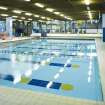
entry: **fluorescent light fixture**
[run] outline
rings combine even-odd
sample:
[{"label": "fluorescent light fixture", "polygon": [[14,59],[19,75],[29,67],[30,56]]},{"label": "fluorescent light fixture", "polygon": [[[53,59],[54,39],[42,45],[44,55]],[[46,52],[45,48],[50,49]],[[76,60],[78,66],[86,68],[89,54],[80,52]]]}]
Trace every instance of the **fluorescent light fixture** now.
[{"label": "fluorescent light fixture", "polygon": [[23,20],[17,20],[21,22]]},{"label": "fluorescent light fixture", "polygon": [[22,20],[27,19],[25,17],[21,17]]},{"label": "fluorescent light fixture", "polygon": [[65,16],[65,19],[72,20],[72,18]]},{"label": "fluorescent light fixture", "polygon": [[46,18],[48,21],[52,19],[48,17]]},{"label": "fluorescent light fixture", "polygon": [[32,21],[32,19],[30,18],[27,20]]},{"label": "fluorescent light fixture", "polygon": [[90,20],[92,20],[92,16],[91,11],[88,11],[88,13]]},{"label": "fluorescent light fixture", "polygon": [[44,5],[40,3],[35,3],[36,6],[42,8],[44,8]]},{"label": "fluorescent light fixture", "polygon": [[25,13],[25,15],[30,16],[33,14],[31,13]]},{"label": "fluorescent light fixture", "polygon": [[84,1],[86,5],[90,5],[90,0],[86,0]]},{"label": "fluorescent light fixture", "polygon": [[19,16],[12,16],[13,18],[17,18]]},{"label": "fluorescent light fixture", "polygon": [[6,17],[9,15],[7,14],[1,14],[1,16]]},{"label": "fluorescent light fixture", "polygon": [[23,12],[20,10],[13,10],[13,13],[21,14]]},{"label": "fluorescent light fixture", "polygon": [[61,17],[64,17],[64,14],[60,14]]},{"label": "fluorescent light fixture", "polygon": [[8,10],[8,8],[3,6],[0,6],[0,9],[4,10]]},{"label": "fluorescent light fixture", "polygon": [[55,10],[52,8],[46,8],[46,11],[53,12]]},{"label": "fluorescent light fixture", "polygon": [[42,15],[41,19],[45,19],[47,17],[43,17]]},{"label": "fluorescent light fixture", "polygon": [[25,0],[23,1],[29,2],[32,0]]},{"label": "fluorescent light fixture", "polygon": [[63,17],[66,19],[67,19],[67,16]]},{"label": "fluorescent light fixture", "polygon": [[72,20],[72,18],[68,17],[67,18],[68,20]]},{"label": "fluorescent light fixture", "polygon": [[59,12],[54,12],[54,14],[59,15],[61,13]]},{"label": "fluorescent light fixture", "polygon": [[35,15],[33,16],[38,18],[39,16],[40,15]]}]

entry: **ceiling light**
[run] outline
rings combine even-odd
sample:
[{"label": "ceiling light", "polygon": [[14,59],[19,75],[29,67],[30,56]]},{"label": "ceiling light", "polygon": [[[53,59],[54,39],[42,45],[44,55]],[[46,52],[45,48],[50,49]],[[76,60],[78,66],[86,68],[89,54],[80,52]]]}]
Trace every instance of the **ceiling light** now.
[{"label": "ceiling light", "polygon": [[42,16],[41,19],[45,19],[46,18]]},{"label": "ceiling light", "polygon": [[31,13],[25,13],[25,15],[30,16],[33,14]]},{"label": "ceiling light", "polygon": [[68,17],[65,16],[66,19],[71,20],[72,20],[72,18]]},{"label": "ceiling light", "polygon": [[32,19],[30,18],[27,20],[32,21]]},{"label": "ceiling light", "polygon": [[39,20],[37,21],[42,22],[44,20]]},{"label": "ceiling light", "polygon": [[60,14],[61,17],[64,17],[64,14]]},{"label": "ceiling light", "polygon": [[1,16],[7,17],[9,15],[7,14],[1,14]]},{"label": "ceiling light", "polygon": [[17,20],[21,22],[23,20]]},{"label": "ceiling light", "polygon": [[55,10],[52,8],[46,8],[46,11],[53,12]]},{"label": "ceiling light", "polygon": [[72,18],[67,18],[68,20],[72,20]]},{"label": "ceiling light", "polygon": [[20,10],[13,10],[14,13],[21,14],[23,12]]},{"label": "ceiling light", "polygon": [[54,14],[59,15],[61,13],[59,12],[54,12]]},{"label": "ceiling light", "polygon": [[22,20],[26,19],[24,18],[26,17],[21,17]]},{"label": "ceiling light", "polygon": [[44,5],[40,3],[35,3],[36,6],[42,8],[44,8]]},{"label": "ceiling light", "polygon": [[52,19],[48,17],[49,18],[45,18],[49,21]]},{"label": "ceiling light", "polygon": [[32,0],[25,0],[23,1],[29,2]]},{"label": "ceiling light", "polygon": [[4,10],[8,10],[9,9],[3,6],[0,6],[0,9]]},{"label": "ceiling light", "polygon": [[35,15],[33,16],[38,18],[39,16],[40,15]]},{"label": "ceiling light", "polygon": [[13,18],[17,18],[19,16],[12,16]]},{"label": "ceiling light", "polygon": [[90,0],[86,0],[84,1],[86,5],[90,5]]}]

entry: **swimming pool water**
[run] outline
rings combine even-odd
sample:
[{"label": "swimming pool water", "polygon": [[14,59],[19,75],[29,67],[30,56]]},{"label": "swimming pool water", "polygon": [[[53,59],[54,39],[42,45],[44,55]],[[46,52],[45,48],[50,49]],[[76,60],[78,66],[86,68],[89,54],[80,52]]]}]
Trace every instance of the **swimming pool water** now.
[{"label": "swimming pool water", "polygon": [[32,40],[26,41],[22,43],[15,43],[1,44],[0,47],[0,85],[3,86],[17,88],[35,91],[47,92],[58,95],[72,97],[76,98],[94,100],[98,101],[102,101],[103,99],[102,95],[101,84],[99,74],[99,69],[98,65],[96,49],[95,42],[94,40],[55,40],[42,39],[38,40]]}]

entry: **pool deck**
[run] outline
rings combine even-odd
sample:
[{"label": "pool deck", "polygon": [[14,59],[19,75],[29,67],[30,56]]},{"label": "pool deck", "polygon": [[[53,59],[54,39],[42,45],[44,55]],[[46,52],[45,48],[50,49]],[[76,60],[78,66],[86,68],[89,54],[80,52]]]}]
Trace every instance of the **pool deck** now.
[{"label": "pool deck", "polygon": [[105,105],[105,65],[104,61],[105,55],[105,43],[102,43],[102,39],[100,38],[96,38],[96,43],[98,58],[100,70],[100,74],[102,86],[103,94],[104,101],[102,102],[86,100],[83,99],[83,100],[80,99],[67,97],[61,96],[56,95],[48,93],[34,92],[29,90],[25,90],[13,88],[6,87],[0,86],[0,105]]},{"label": "pool deck", "polygon": [[4,87],[0,87],[0,105],[105,105],[105,103],[101,102],[92,101],[84,100],[83,100],[72,98],[62,96],[58,96],[53,94],[43,93],[28,91],[17,89],[8,88]]},{"label": "pool deck", "polygon": [[96,39],[96,45],[97,49],[96,47],[97,51],[98,59],[99,65],[100,75],[102,87],[103,93],[103,98],[105,101],[105,43],[103,43],[101,38],[97,38],[99,39]]},{"label": "pool deck", "polygon": [[39,37],[16,37],[16,38],[5,40],[0,40],[0,43],[4,43],[13,42],[19,41],[28,40],[35,38],[41,38]]},{"label": "pool deck", "polygon": [[81,39],[87,39],[100,38],[102,37],[102,34],[53,34],[49,33],[51,34],[47,34],[47,38],[64,38],[68,39],[68,38]]}]

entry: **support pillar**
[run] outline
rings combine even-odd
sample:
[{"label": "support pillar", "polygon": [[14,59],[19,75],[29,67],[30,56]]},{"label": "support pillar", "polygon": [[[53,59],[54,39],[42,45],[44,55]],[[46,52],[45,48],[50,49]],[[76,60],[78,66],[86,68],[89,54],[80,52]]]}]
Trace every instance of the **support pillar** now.
[{"label": "support pillar", "polygon": [[105,42],[105,14],[102,14],[102,22],[103,34],[103,42]]},{"label": "support pillar", "polygon": [[10,39],[12,39],[13,35],[13,21],[12,17],[7,17],[6,20],[6,31],[8,34]]},{"label": "support pillar", "polygon": [[65,33],[67,33],[67,21],[65,21]]}]

